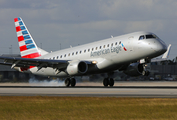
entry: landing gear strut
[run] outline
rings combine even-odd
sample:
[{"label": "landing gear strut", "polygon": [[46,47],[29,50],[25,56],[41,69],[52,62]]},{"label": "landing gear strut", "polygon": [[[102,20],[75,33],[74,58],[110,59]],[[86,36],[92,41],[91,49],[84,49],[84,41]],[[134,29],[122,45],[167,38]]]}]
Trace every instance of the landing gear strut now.
[{"label": "landing gear strut", "polygon": [[75,87],[76,83],[76,82],[75,78],[70,78],[72,79],[68,78],[66,79],[65,80],[65,86],[68,87],[71,85],[71,87]]},{"label": "landing gear strut", "polygon": [[103,83],[103,84],[106,88],[108,85],[111,87],[115,86],[114,85],[114,79],[113,78],[107,79],[109,78],[104,78]]}]

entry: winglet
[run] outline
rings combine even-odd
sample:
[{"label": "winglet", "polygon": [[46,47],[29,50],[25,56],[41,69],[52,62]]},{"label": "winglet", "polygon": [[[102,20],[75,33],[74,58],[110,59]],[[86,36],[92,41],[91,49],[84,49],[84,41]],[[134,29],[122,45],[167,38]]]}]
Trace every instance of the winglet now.
[{"label": "winglet", "polygon": [[20,51],[22,59],[23,58],[36,58],[41,56],[40,50],[38,48],[31,35],[28,30],[23,21],[19,16],[18,18],[16,18],[14,19],[16,30],[18,40],[19,44]]},{"label": "winglet", "polygon": [[169,55],[171,48],[171,44],[169,44],[169,45],[166,52],[163,54],[162,59],[166,59],[170,56]]}]

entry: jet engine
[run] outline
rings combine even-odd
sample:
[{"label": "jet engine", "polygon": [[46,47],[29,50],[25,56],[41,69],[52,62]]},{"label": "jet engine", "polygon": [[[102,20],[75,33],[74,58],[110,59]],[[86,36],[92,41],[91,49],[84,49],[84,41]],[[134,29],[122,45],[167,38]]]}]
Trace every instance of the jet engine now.
[{"label": "jet engine", "polygon": [[80,75],[85,74],[88,70],[88,65],[83,61],[77,61],[73,62],[71,61],[67,67],[67,69],[66,70],[69,75]]},{"label": "jet engine", "polygon": [[144,67],[144,64],[137,63],[133,63],[129,65],[125,71],[124,69],[124,73],[130,76],[138,76],[142,75],[147,76],[149,75],[149,71],[146,71]]}]

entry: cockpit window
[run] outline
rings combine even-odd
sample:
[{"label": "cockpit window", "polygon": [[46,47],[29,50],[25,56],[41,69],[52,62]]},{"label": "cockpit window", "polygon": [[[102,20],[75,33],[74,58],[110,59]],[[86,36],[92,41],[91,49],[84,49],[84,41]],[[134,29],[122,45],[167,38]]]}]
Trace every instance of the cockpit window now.
[{"label": "cockpit window", "polygon": [[158,37],[157,36],[153,34],[148,34],[150,35],[146,35],[146,39],[152,39],[150,38],[158,39]]},{"label": "cockpit window", "polygon": [[146,39],[149,39],[154,38],[154,37],[151,33],[150,35],[146,35]]},{"label": "cockpit window", "polygon": [[139,37],[139,40],[141,40],[145,39],[145,36],[143,35]]},{"label": "cockpit window", "polygon": [[139,40],[148,39],[154,39],[152,38],[156,39],[159,39],[156,35],[152,34],[147,34],[149,35],[141,35],[139,38]]}]

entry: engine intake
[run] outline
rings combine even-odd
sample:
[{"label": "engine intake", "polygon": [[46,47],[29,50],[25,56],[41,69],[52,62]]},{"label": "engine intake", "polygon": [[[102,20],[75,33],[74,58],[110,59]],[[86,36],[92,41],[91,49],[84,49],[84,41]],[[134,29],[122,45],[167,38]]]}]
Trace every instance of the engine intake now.
[{"label": "engine intake", "polygon": [[137,76],[142,75],[142,74],[144,70],[143,64],[135,63],[133,63],[129,65],[125,71],[124,69],[124,73],[130,76]]},{"label": "engine intake", "polygon": [[88,70],[88,65],[83,61],[79,61],[73,62],[71,61],[69,65],[68,65],[66,70],[69,75],[80,75],[85,74]]}]

